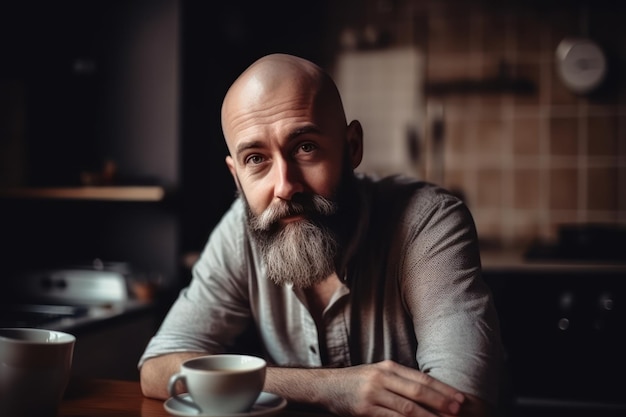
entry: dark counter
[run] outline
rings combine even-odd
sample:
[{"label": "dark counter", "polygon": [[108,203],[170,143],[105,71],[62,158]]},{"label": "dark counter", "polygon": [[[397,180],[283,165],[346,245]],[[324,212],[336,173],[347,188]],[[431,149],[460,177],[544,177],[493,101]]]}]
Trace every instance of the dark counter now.
[{"label": "dark counter", "polygon": [[601,416],[626,415],[626,400],[623,394],[623,384],[615,383],[616,376],[626,373],[626,361],[623,356],[626,351],[626,342],[622,336],[626,318],[626,265],[588,262],[528,262],[517,253],[488,253],[483,256],[483,276],[493,292],[501,324],[503,341],[506,351],[512,407],[514,416]]}]

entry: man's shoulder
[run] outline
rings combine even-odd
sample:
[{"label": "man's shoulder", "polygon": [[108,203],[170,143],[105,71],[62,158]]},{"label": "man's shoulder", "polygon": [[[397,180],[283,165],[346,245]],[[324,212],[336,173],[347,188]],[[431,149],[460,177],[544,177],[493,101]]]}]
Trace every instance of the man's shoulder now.
[{"label": "man's shoulder", "polygon": [[431,224],[438,224],[442,221],[449,225],[459,222],[469,224],[471,216],[467,207],[461,197],[436,184],[418,179],[404,176],[390,176],[383,178],[371,180],[365,179],[364,188],[367,196],[370,223],[375,223],[377,228],[386,228],[396,230],[397,225],[402,225],[403,229],[408,227],[421,230]]},{"label": "man's shoulder", "polygon": [[246,208],[241,198],[235,198],[230,205],[226,211],[223,216],[222,221],[233,221],[238,222],[245,217]]},{"label": "man's shoulder", "polygon": [[213,240],[221,241],[230,240],[241,240],[246,231],[245,224],[246,209],[244,204],[241,200],[241,198],[236,198],[231,204],[227,210],[223,214],[219,222],[213,229],[211,233]]}]

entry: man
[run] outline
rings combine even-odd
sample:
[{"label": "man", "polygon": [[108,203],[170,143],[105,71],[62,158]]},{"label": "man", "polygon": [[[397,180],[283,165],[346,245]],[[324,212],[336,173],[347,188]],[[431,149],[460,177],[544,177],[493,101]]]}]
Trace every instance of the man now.
[{"label": "man", "polygon": [[353,173],[361,161],[363,130],[357,120],[347,124],[340,96],[332,79],[315,64],[294,56],[275,54],[258,59],[233,83],[222,103],[222,127],[229,151],[226,161],[240,194],[213,232],[194,270],[191,284],[183,290],[140,361],[142,390],[147,397],[167,398],[167,381],[185,359],[204,354],[247,351],[242,339],[251,329],[261,352],[270,365],[264,389],[294,402],[311,404],[341,415],[429,416],[436,415],[486,415],[496,402],[500,358],[499,327],[490,296],[481,278],[477,238],[471,215],[461,201],[438,187],[407,178],[393,177],[377,180]]}]

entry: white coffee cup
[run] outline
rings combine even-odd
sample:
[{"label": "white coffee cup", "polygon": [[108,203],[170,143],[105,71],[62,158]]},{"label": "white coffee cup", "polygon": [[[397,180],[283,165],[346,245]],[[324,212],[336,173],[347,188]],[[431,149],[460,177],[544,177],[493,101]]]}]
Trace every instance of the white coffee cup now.
[{"label": "white coffee cup", "polygon": [[[196,409],[204,414],[230,414],[246,412],[251,408],[262,391],[264,385],[266,372],[266,362],[261,358],[254,356],[235,354],[220,354],[197,357],[187,360],[181,365],[180,372],[171,377],[168,384],[169,394],[176,400]],[[180,395],[176,395],[176,387],[179,380],[183,383],[192,401],[187,400]]]},{"label": "white coffee cup", "polygon": [[76,339],[73,335],[57,331],[29,328],[0,328],[0,416],[9,416],[13,417],[24,416],[55,416],[70,378],[74,347]]}]

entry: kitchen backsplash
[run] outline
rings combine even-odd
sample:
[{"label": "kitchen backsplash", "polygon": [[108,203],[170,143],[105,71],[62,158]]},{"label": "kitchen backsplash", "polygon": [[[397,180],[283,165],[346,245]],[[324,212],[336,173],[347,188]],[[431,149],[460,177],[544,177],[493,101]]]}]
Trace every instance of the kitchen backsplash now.
[{"label": "kitchen backsplash", "polygon": [[[603,1],[585,3],[576,1],[482,1],[369,0],[336,3],[334,31],[341,47],[361,50],[413,46],[423,54],[425,66],[424,107],[443,109],[442,153],[439,159],[427,150],[433,149],[432,126],[425,126],[422,144],[420,175],[458,192],[463,196],[474,215],[481,239],[507,247],[524,246],[536,238],[550,240],[557,236],[560,225],[591,223],[626,225],[626,72],[622,68],[626,60],[626,7]],[[608,61],[608,77],[600,89],[590,95],[579,95],[568,90],[557,74],[555,52],[562,39],[571,37],[592,39],[603,49]]]}]

